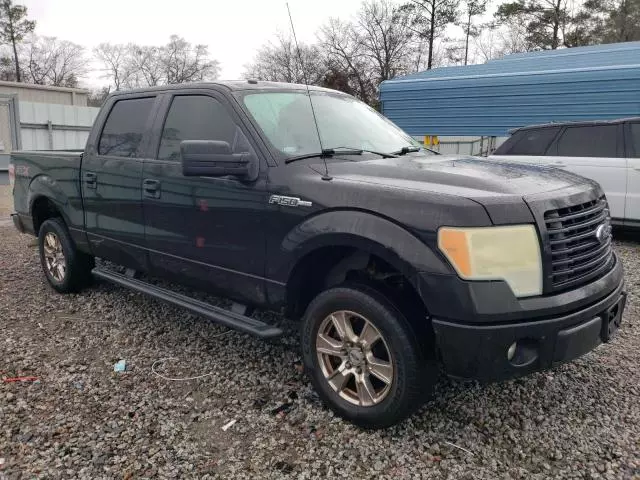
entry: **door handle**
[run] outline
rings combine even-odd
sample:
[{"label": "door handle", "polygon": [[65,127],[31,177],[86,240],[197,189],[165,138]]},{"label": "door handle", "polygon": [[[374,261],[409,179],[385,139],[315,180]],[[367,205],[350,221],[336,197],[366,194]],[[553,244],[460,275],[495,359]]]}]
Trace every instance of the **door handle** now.
[{"label": "door handle", "polygon": [[84,180],[87,187],[93,189],[97,188],[97,174],[96,174],[92,172],[85,172],[84,176]]},{"label": "door handle", "polygon": [[160,198],[160,183],[158,180],[150,179],[144,179],[143,182],[143,192],[145,197],[152,198]]},{"label": "door handle", "polygon": [[636,167],[633,169],[636,171],[640,171],[640,168]]},{"label": "door handle", "polygon": [[561,162],[555,162],[552,164],[554,167],[561,168],[565,168],[566,166],[566,164]]}]

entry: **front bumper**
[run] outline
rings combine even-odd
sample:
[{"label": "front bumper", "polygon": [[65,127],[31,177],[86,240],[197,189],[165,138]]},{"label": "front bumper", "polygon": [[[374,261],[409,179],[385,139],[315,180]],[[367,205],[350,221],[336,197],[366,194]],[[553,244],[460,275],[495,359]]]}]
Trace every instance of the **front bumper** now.
[{"label": "front bumper", "polygon": [[[479,304],[473,302],[465,308],[465,318],[457,319],[434,315],[433,322],[437,345],[447,373],[455,377],[491,381],[520,376],[536,371],[546,369],[557,363],[569,361],[591,350],[604,341],[608,341],[612,332],[619,326],[626,301],[622,266],[617,259],[613,269],[600,279],[573,291],[554,296],[518,300],[501,298],[502,289],[498,286],[493,295],[488,289]],[[516,341],[515,351],[507,352]],[[491,315],[486,309],[495,311]]]}]

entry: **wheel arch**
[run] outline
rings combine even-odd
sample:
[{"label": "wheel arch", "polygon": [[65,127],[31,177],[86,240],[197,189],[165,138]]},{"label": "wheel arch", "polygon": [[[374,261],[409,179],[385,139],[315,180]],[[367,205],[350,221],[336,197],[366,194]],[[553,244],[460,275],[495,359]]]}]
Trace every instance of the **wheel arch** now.
[{"label": "wheel arch", "polygon": [[[286,237],[281,246],[289,255],[289,262],[285,271],[285,302],[290,316],[298,317],[314,295],[323,289],[344,282],[352,271],[364,271],[373,264],[383,267],[383,273],[393,271],[401,275],[428,311],[429,307],[428,296],[421,286],[419,273],[425,271],[437,273],[449,273],[449,268],[437,253],[420,239],[404,228],[388,219],[367,212],[339,211],[317,216],[298,226]],[[303,286],[308,286],[311,293],[303,294]]]},{"label": "wheel arch", "polygon": [[54,217],[60,217],[64,221],[66,225],[69,225],[69,219],[66,214],[65,207],[68,203],[68,198],[59,185],[54,179],[47,175],[37,175],[31,182],[29,186],[29,192],[28,199],[29,211],[33,219],[34,229],[35,234],[37,235],[40,227],[46,219]]}]

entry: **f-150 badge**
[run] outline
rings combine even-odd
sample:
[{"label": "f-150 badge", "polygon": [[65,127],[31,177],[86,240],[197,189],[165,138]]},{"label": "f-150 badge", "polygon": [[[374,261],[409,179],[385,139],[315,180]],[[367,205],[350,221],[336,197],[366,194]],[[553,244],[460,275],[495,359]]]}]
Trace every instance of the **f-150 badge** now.
[{"label": "f-150 badge", "polygon": [[312,206],[312,201],[304,201],[297,197],[292,197],[277,195],[271,195],[269,199],[269,204],[278,204],[278,205],[295,207],[302,206],[308,207]]}]

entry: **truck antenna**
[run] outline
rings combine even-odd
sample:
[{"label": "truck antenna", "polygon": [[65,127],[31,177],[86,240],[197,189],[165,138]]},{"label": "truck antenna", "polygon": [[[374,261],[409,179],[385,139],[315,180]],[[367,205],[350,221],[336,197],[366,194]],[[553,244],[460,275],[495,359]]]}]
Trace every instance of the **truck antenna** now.
[{"label": "truck antenna", "polygon": [[286,4],[294,40],[295,42],[298,59],[301,67],[308,97],[310,102],[311,110],[317,134],[321,152],[321,157],[323,160],[325,168],[325,173],[322,177],[323,180],[330,180],[333,178],[329,176],[325,152],[323,147],[316,115],[310,92],[309,83],[306,70],[305,69],[298,43],[288,1]]}]

